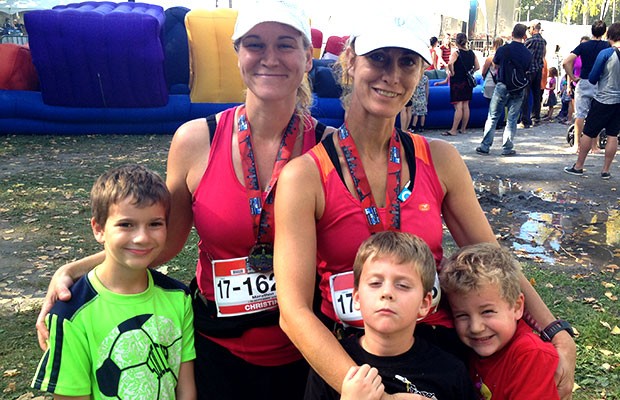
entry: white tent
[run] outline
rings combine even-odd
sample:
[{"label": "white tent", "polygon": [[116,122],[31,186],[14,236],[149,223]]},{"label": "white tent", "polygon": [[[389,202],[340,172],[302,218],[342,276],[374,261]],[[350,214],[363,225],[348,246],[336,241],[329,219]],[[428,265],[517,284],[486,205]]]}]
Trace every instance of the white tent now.
[{"label": "white tent", "polygon": [[[179,6],[185,7],[191,9],[208,9],[215,8],[217,3],[218,7],[223,8],[228,8],[229,0],[221,0],[219,1],[213,0],[148,0],[134,0],[137,2],[143,2],[151,4],[163,6],[164,10],[172,7]],[[233,0],[233,6],[236,7],[242,2],[240,0]],[[127,0],[111,0],[114,1],[129,1]]]},{"label": "white tent", "polygon": [[0,12],[8,14],[14,14],[22,11],[26,11],[31,10],[44,8],[39,5],[39,3],[32,0],[0,0]]},{"label": "white tent", "polygon": [[67,4],[71,2],[66,0],[0,0],[0,12],[10,15],[26,11],[44,9],[50,9],[55,6],[61,4]]}]

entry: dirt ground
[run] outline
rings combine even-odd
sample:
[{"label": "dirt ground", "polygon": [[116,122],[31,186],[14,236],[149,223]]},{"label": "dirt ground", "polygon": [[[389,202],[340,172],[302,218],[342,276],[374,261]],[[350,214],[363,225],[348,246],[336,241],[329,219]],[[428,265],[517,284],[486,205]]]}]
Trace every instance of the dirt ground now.
[{"label": "dirt ground", "polygon": [[566,141],[567,125],[551,122],[544,122],[529,129],[518,129],[514,139],[516,155],[509,157],[501,156],[502,130],[497,130],[494,143],[489,156],[478,155],[475,150],[482,138],[482,128],[468,130],[467,134],[450,137],[439,136],[440,131],[433,131],[428,136],[446,139],[455,145],[462,155],[470,171],[478,193],[480,202],[501,242],[521,252],[523,256],[553,265],[559,263],[569,268],[585,268],[599,269],[607,265],[620,263],[620,217],[617,211],[620,205],[619,194],[617,190],[620,179],[620,169],[616,160],[611,166],[611,180],[602,180],[600,176],[604,155],[604,149],[586,158],[584,177],[566,174],[562,169],[566,166],[572,166],[578,156]]},{"label": "dirt ground", "polygon": [[599,178],[603,160],[603,150],[596,154],[590,154],[586,160],[584,176],[578,177],[564,173],[563,168],[572,165],[576,160],[576,155],[567,142],[566,137],[568,126],[552,122],[543,123],[528,129],[518,129],[514,142],[517,155],[510,157],[500,156],[503,130],[497,130],[494,144],[490,156],[480,156],[474,152],[482,137],[482,129],[468,130],[467,134],[446,138],[458,148],[465,160],[474,178],[480,175],[488,178],[494,175],[519,183],[527,190],[543,190],[547,192],[566,193],[587,200],[616,202],[618,198],[617,188],[620,177],[620,170],[616,161],[611,168],[612,179],[606,181]]}]

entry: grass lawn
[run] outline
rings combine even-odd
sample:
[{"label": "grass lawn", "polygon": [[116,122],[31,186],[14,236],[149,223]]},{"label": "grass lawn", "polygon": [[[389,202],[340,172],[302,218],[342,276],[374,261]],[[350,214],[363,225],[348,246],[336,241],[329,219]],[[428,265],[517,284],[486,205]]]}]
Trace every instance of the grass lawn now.
[{"label": "grass lawn", "polygon": [[[70,137],[46,136],[0,136],[0,157],[3,167],[0,173],[0,330],[0,399],[27,399],[44,395],[28,388],[41,354],[37,343],[34,325],[38,311],[37,298],[43,294],[51,275],[60,265],[100,249],[90,232],[88,196],[94,178],[111,167],[130,162],[140,162],[164,175],[170,136],[84,136]],[[525,272],[554,314],[571,322],[578,332],[575,400],[620,399],[620,307],[618,302],[620,279],[618,265],[603,266],[595,272],[591,270],[581,273],[547,264],[523,261]],[[184,251],[164,267],[168,274],[187,283],[193,275],[196,256],[196,238],[193,234]],[[497,232],[503,227],[493,226]]]}]

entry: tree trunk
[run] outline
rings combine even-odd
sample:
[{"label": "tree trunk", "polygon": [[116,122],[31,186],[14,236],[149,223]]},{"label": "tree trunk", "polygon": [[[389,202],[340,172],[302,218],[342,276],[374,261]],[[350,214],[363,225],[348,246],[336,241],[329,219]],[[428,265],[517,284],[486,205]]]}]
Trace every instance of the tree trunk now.
[{"label": "tree trunk", "polygon": [[609,7],[609,0],[604,0],[601,5],[600,20],[604,20],[605,17],[608,9]]},{"label": "tree trunk", "polygon": [[588,1],[586,0],[584,0],[583,4],[582,13],[582,23],[583,25],[587,25],[588,4]]}]

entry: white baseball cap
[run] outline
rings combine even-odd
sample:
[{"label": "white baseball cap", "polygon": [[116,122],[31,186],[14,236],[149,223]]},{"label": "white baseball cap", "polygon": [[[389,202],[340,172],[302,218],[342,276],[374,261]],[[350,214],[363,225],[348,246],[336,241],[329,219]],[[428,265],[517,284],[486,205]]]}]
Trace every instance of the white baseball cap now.
[{"label": "white baseball cap", "polygon": [[308,18],[298,1],[290,0],[247,0],[240,9],[237,18],[232,38],[235,41],[242,37],[258,24],[265,22],[275,22],[288,25],[297,30],[305,36],[310,44],[312,43],[310,23]]},{"label": "white baseball cap", "polygon": [[379,48],[392,47],[404,48],[419,54],[427,63],[432,64],[429,47],[429,41],[433,34],[432,30],[428,28],[429,23],[428,19],[421,15],[409,17],[403,17],[404,13],[397,16],[386,15],[378,16],[372,16],[370,20],[358,26],[357,33],[353,35],[355,52],[359,55],[364,55]]}]

